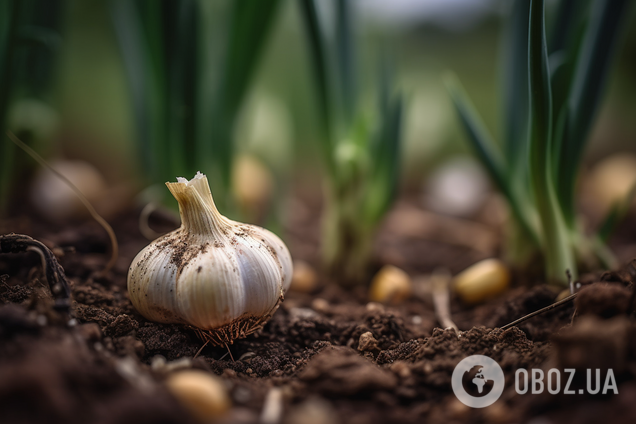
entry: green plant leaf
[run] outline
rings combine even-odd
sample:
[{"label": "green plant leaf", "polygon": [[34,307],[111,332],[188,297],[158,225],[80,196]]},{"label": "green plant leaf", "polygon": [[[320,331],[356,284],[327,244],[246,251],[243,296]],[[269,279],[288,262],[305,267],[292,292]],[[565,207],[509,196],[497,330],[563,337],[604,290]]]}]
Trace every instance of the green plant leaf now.
[{"label": "green plant leaf", "polygon": [[560,50],[549,55],[548,61],[549,65],[551,84],[553,107],[553,122],[560,112],[567,96],[570,84],[571,72],[572,66],[569,62],[569,56],[568,51]]},{"label": "green plant leaf", "polygon": [[574,70],[572,85],[568,98],[569,117],[561,148],[558,181],[558,194],[566,217],[574,215],[574,195],[577,176],[583,151],[599,105],[616,46],[622,19],[626,12],[627,0],[596,0],[592,6],[589,25],[584,37]]},{"label": "green plant leaf", "polygon": [[470,102],[459,82],[453,73],[448,73],[444,75],[444,82],[449,93],[455,109],[469,137],[469,139],[479,158],[494,182],[503,193],[507,193],[511,192],[508,177],[508,170],[504,162],[503,157],[499,148],[489,134],[483,122],[479,117],[474,107]]},{"label": "green plant leaf", "polygon": [[[14,101],[24,97],[36,98],[42,100],[48,96],[51,81],[54,74],[55,62],[61,41],[59,27],[62,4],[61,0],[1,0],[0,5],[0,126],[4,132],[7,125],[7,116]],[[0,214],[5,208],[15,170],[21,167],[21,159],[15,156],[16,149],[12,143],[2,142],[0,146]],[[27,128],[21,136],[29,143],[34,142],[34,132]]]},{"label": "green plant leaf", "polygon": [[[551,79],[553,122],[557,121],[562,113],[567,102],[570,91],[578,53],[584,37],[588,14],[586,13],[589,9],[589,1],[583,0],[572,5],[573,9],[568,16],[567,22],[560,22],[568,32],[564,35],[565,40],[554,41],[561,47],[550,51],[549,57],[549,63],[551,74]],[[560,145],[561,139],[555,137],[554,141]],[[556,145],[555,150],[561,148]],[[566,3],[571,0],[565,0]]]},{"label": "green plant leaf", "polygon": [[526,174],[527,162],[528,134],[529,108],[528,79],[528,28],[530,4],[530,0],[515,0],[512,7],[512,11],[505,38],[504,55],[504,79],[503,90],[504,96],[503,103],[504,127],[503,154],[510,167],[512,178],[523,179]]},{"label": "green plant leaf", "polygon": [[300,0],[300,7],[304,24],[303,26],[307,35],[313,68],[314,83],[316,94],[318,98],[319,114],[321,122],[321,143],[324,162],[331,174],[333,167],[333,159],[331,153],[334,147],[332,123],[332,104],[329,74],[329,64],[325,44],[324,36],[314,0]]},{"label": "green plant leaf", "polygon": [[[169,170],[167,139],[164,132],[157,129],[157,122],[164,122],[163,109],[166,101],[164,90],[158,79],[158,70],[163,68],[163,62],[152,56],[152,52],[158,53],[156,49],[148,48],[149,40],[161,37],[161,27],[157,28],[156,32],[148,33],[144,31],[144,26],[139,8],[140,3],[126,0],[114,0],[109,3],[116,35],[118,39],[130,90],[138,135],[138,153],[144,168],[150,175],[150,181],[161,181]],[[157,13],[148,13],[146,20],[160,25],[162,17],[160,11],[156,7],[151,10]],[[160,2],[152,2],[154,6],[159,6]]]},{"label": "green plant leaf", "polygon": [[231,2],[230,20],[229,31],[218,91],[218,96],[213,114],[214,118],[213,139],[209,141],[211,150],[216,158],[215,165],[221,167],[221,177],[229,182],[233,151],[231,136],[234,122],[247,91],[256,73],[258,64],[279,9],[280,0],[267,0],[265,1]]},{"label": "green plant leaf", "polygon": [[550,27],[548,47],[549,55],[550,56],[559,51],[571,51],[572,47],[578,44],[576,40],[579,29],[589,7],[590,0],[559,0],[557,6],[556,15]]},{"label": "green plant leaf", "polygon": [[[15,54],[17,27],[18,6],[16,1],[8,0],[0,2],[0,125],[3,134],[6,127],[6,117],[11,95],[10,95],[16,69],[15,58]],[[15,146],[5,140],[0,143],[0,216],[3,212],[7,204],[13,168],[13,157],[15,153]]]},{"label": "green plant leaf", "polygon": [[[388,210],[396,197],[400,175],[400,151],[402,132],[402,124],[404,104],[404,100],[401,95],[391,96],[388,91],[388,85],[380,90],[384,94],[380,94],[380,117],[381,125],[374,141],[375,146],[372,150],[373,165],[371,171],[371,182],[363,209],[370,222],[377,223]],[[385,82],[379,85],[384,86]]]},{"label": "green plant leaf", "polygon": [[353,46],[353,33],[352,2],[349,0],[335,0],[336,6],[336,32],[335,43],[337,58],[334,62],[336,63],[338,85],[340,96],[339,109],[343,127],[346,128],[351,124],[355,114],[356,100],[355,71],[354,67],[355,61],[355,56]]},{"label": "green plant leaf", "polygon": [[197,159],[205,154],[194,155],[197,124],[197,106],[198,85],[197,74],[198,66],[197,45],[199,37],[199,3],[194,0],[181,0],[177,2],[163,2],[164,30],[164,46],[165,68],[167,72],[167,112],[166,121],[168,125],[169,149],[173,175],[192,174],[196,166]]},{"label": "green plant leaf", "polygon": [[545,5],[543,0],[532,0],[530,10],[530,22],[528,35],[530,102],[531,119],[530,124],[530,177],[532,190],[541,222],[543,239],[542,244],[546,268],[546,276],[549,282],[564,283],[566,270],[570,271],[576,279],[577,270],[565,223],[560,209],[552,179],[551,155],[552,115],[551,90],[545,31],[544,11]]},{"label": "green plant leaf", "polygon": [[509,171],[499,148],[489,134],[474,108],[454,74],[448,72],[444,77],[445,84],[457,113],[479,160],[485,168],[494,183],[508,201],[512,212],[521,226],[531,237],[535,244],[540,245],[540,238],[536,220],[534,207],[530,198],[524,190],[520,190],[516,181],[509,176]]}]

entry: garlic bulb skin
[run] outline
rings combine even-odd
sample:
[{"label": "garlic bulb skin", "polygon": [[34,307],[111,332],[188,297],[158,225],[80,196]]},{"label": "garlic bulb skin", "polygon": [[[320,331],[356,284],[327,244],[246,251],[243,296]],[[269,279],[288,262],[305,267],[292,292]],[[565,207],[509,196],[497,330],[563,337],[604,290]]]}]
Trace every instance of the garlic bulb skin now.
[{"label": "garlic bulb skin", "polygon": [[163,323],[185,324],[196,328],[203,338],[217,345],[228,344],[257,330],[269,319],[282,300],[290,284],[292,275],[292,261],[288,250],[281,239],[266,229],[229,220],[220,214],[216,208],[205,175],[199,173],[192,179],[179,178],[177,183],[165,183],[178,202],[182,224],[180,228],[153,241],[134,258],[128,274],[128,292],[134,307],[147,319]]}]

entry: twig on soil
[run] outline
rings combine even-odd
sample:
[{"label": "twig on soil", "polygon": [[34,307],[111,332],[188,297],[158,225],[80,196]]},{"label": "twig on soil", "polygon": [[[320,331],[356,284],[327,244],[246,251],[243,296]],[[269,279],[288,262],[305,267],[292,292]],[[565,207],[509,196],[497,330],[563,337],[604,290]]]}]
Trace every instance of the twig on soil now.
[{"label": "twig on soil", "polygon": [[452,320],[450,310],[450,295],[449,293],[451,276],[447,269],[438,269],[433,272],[430,278],[432,286],[432,293],[436,316],[442,328],[452,328],[457,335],[459,331],[457,326]]},{"label": "twig on soil", "polygon": [[226,342],[225,345],[225,346],[231,359],[232,359],[232,362],[236,362],[235,361],[232,355],[228,345],[227,344]]},{"label": "twig on soil", "polygon": [[34,251],[39,254],[42,261],[43,270],[52,295],[55,299],[54,308],[65,313],[70,313],[70,285],[66,277],[63,269],[51,251],[41,242],[25,235],[11,233],[7,235],[0,235],[0,253],[20,253],[30,251]]},{"label": "twig on soil", "polygon": [[41,260],[41,264],[42,270],[46,270],[47,269],[47,265],[46,258],[43,252],[40,248],[32,246],[26,247],[26,251],[31,251],[37,253]]},{"label": "twig on soil", "polygon": [[79,189],[67,178],[50,165],[36,152],[22,141],[14,134],[10,131],[5,132],[10,140],[24,151],[42,166],[49,170],[64,182],[76,195],[89,212],[92,217],[105,229],[110,239],[112,251],[110,260],[105,267],[100,273],[100,276],[104,276],[114,265],[118,257],[118,243],[114,231],[107,221],[98,214],[92,205]]},{"label": "twig on soil", "polygon": [[281,387],[272,387],[268,392],[265,399],[262,412],[260,418],[260,424],[277,424],[281,421],[283,410],[283,393]]},{"label": "twig on soil", "polygon": [[565,304],[571,301],[576,297],[578,293],[574,293],[569,296],[548,306],[531,313],[519,319],[512,322],[501,327],[502,330],[506,330],[523,322],[535,316],[556,308]]},{"label": "twig on soil", "polygon": [[[568,284],[570,290],[570,294],[573,295],[576,291],[570,270],[566,268],[566,273]],[[570,321],[570,325],[573,325],[575,317],[577,316],[577,310],[575,306],[575,309],[573,313]],[[580,287],[580,282],[579,285]]]},{"label": "twig on soil", "polygon": [[157,210],[157,206],[154,202],[150,202],[144,206],[140,214],[139,219],[139,228],[141,233],[146,239],[150,240],[154,240],[166,233],[160,233],[150,228],[149,224],[149,220],[150,216],[153,212]]},{"label": "twig on soil", "polygon": [[201,347],[196,353],[193,358],[194,359],[196,359],[204,348],[209,344],[209,340],[206,340],[204,344]]}]

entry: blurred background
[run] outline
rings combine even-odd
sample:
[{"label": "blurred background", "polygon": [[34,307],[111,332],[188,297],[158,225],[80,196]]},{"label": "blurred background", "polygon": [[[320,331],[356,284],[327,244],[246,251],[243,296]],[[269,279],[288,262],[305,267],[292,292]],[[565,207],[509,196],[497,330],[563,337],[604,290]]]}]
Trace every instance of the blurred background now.
[{"label": "blurred background", "polygon": [[[400,188],[413,193],[436,189],[426,185],[446,162],[455,158],[471,158],[471,153],[442,82],[442,74],[449,70],[456,72],[495,139],[499,139],[502,123],[497,121],[501,104],[499,55],[504,19],[509,12],[509,2],[493,0],[360,0],[351,2],[355,13],[354,35],[357,45],[359,86],[361,103],[370,102],[375,82],[379,47],[387,53],[394,73],[393,84],[404,96],[404,106]],[[31,145],[48,160],[81,159],[95,167],[109,188],[125,184],[135,188],[125,192],[131,197],[158,180],[142,165],[148,152],[139,147],[140,132],[134,109],[134,96],[121,46],[131,42],[117,30],[116,2],[105,0],[68,0],[52,2],[22,2],[36,9],[48,4],[49,11],[39,10],[54,22],[47,22],[58,36],[45,42],[56,52],[43,62],[17,64],[28,69],[38,68],[49,80],[37,91],[24,90],[10,95],[6,115],[7,128],[19,132],[24,126],[33,126],[43,133]],[[321,185],[318,151],[320,127],[311,80],[312,67],[298,1],[281,1],[250,84],[241,100],[230,130],[235,152],[256,158],[267,171],[276,174],[272,181],[277,190],[288,192],[296,186],[311,187],[319,193]],[[632,7],[618,50],[603,103],[587,151],[586,168],[613,152],[636,151],[636,95],[636,32]],[[32,178],[38,169],[22,152],[17,152],[15,176]],[[222,24],[227,16],[221,2],[214,2],[219,12],[209,11],[210,23]],[[547,19],[551,19],[553,2],[548,2]],[[460,161],[458,166],[471,168],[472,164]],[[12,192],[10,199],[25,199]],[[17,211],[24,207],[14,204],[10,209]],[[4,134],[2,145],[11,144]],[[12,187],[23,187],[13,179]],[[211,66],[222,67],[220,60]]]}]

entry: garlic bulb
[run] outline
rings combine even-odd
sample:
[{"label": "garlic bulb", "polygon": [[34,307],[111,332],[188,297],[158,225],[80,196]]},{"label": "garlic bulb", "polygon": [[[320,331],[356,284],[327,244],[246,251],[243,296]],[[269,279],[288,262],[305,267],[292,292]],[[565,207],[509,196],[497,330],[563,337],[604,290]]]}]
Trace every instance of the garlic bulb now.
[{"label": "garlic bulb", "polygon": [[179,323],[194,327],[202,338],[216,345],[228,344],[257,330],[269,319],[283,299],[292,277],[292,262],[288,249],[276,235],[262,228],[229,220],[220,214],[216,208],[205,175],[198,173],[193,179],[178,178],[178,183],[165,183],[178,202],[182,223],[180,228],[153,241],[134,258],[128,274],[128,292],[134,307],[149,320],[164,323]]}]

